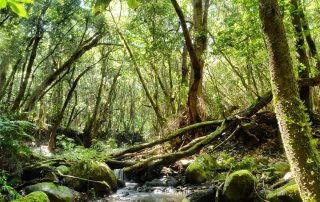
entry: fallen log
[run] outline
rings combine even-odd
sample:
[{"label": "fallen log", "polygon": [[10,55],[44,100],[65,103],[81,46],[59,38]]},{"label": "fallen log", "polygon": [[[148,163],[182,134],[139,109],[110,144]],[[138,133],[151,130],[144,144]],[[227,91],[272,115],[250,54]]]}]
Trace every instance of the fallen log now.
[{"label": "fallen log", "polygon": [[205,126],[218,126],[224,121],[222,120],[216,120],[212,121],[209,121],[198,123],[179,129],[166,137],[165,137],[161,139],[157,140],[147,143],[145,143],[133,146],[125,150],[111,154],[109,157],[111,158],[115,158],[123,155],[129,153],[138,152],[144,149],[149,148],[154,146],[171,140],[184,134],[189,131],[204,127]]},{"label": "fallen log", "polygon": [[[124,172],[132,172],[130,171],[139,172],[151,169],[157,166],[163,166],[171,164],[185,157],[190,156],[198,152],[203,148],[207,146],[217,137],[225,132],[229,131],[234,135],[233,131],[237,129],[244,119],[249,118],[256,113],[261,109],[267,105],[272,99],[272,92],[268,92],[256,102],[246,109],[239,113],[223,121],[221,126],[219,127],[213,132],[196,142],[187,149],[183,151],[180,151],[173,153],[161,155],[156,156],[143,160],[123,169]],[[181,129],[183,130],[179,130],[172,135],[166,138],[171,139],[178,136],[177,134],[181,134],[182,131],[186,132],[188,127]],[[164,139],[154,141],[148,146],[153,145],[152,146],[168,141],[165,137]],[[146,144],[142,145],[144,146],[138,145],[138,148],[147,148]],[[202,125],[200,122],[197,126]],[[192,128],[197,124],[194,124]],[[118,154],[115,156],[119,156],[119,152]],[[180,133],[176,133],[179,131]]]}]

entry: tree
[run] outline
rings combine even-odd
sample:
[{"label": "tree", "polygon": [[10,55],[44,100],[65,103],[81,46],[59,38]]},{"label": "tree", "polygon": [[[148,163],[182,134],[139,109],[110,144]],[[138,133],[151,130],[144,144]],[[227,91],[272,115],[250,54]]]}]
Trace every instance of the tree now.
[{"label": "tree", "polygon": [[299,189],[302,198],[304,202],[319,201],[320,197],[320,161],[315,142],[312,140],[311,129],[308,116],[304,111],[304,107],[302,102],[299,98],[299,93],[297,81],[294,75],[293,67],[281,14],[277,0],[260,0],[260,17],[262,22],[263,30],[266,36],[269,55],[269,66],[272,82],[272,89],[274,97],[274,104],[282,139],[286,154]]},{"label": "tree", "polygon": [[195,34],[195,38],[194,42],[192,42],[190,34],[186,24],[185,18],[183,13],[179,5],[176,0],[171,0],[173,5],[179,18],[182,28],[187,49],[188,50],[192,66],[190,87],[188,95],[188,107],[190,119],[190,123],[196,123],[201,121],[203,115],[201,103],[202,82],[203,78],[203,73],[204,63],[203,54],[207,47],[208,36],[207,29],[208,29],[207,25],[208,11],[210,4],[210,0],[206,0],[204,6],[202,0],[193,0],[193,19]]}]

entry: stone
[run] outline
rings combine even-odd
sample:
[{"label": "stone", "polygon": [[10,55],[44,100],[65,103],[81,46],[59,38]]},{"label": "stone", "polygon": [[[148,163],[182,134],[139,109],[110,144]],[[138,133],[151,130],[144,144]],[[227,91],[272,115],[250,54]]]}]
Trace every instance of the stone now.
[{"label": "stone", "polygon": [[255,185],[257,182],[256,178],[252,175],[250,171],[246,170],[239,170],[232,173],[226,178],[222,193],[223,197],[226,201],[233,202],[237,202],[250,201],[251,199],[252,194],[254,193],[254,189]]},{"label": "stone", "polygon": [[[101,195],[105,194],[111,191],[116,191],[118,187],[117,183],[117,179],[113,171],[109,167],[108,165],[102,162],[95,161],[91,160],[82,161],[78,162],[70,167],[69,173],[76,177],[81,178],[81,179],[70,178],[66,178],[67,185],[78,191],[86,191],[93,188],[96,194]],[[97,182],[91,182],[95,180]]]},{"label": "stone", "polygon": [[166,176],[160,179],[153,179],[152,181],[148,181],[144,184],[147,186],[153,187],[166,186],[176,187],[179,183],[174,177],[170,176]]},{"label": "stone", "polygon": [[187,202],[214,202],[215,200],[215,190],[211,189],[207,189],[209,190],[198,191],[190,194],[186,196],[186,198],[182,201]]},{"label": "stone", "polygon": [[30,193],[40,191],[44,192],[48,197],[49,197],[50,201],[61,202],[72,202],[75,197],[74,196],[76,193],[71,189],[67,187],[63,186],[58,186],[53,183],[49,182],[42,182],[44,183],[39,183],[34,185],[28,186],[25,189],[26,193]]},{"label": "stone", "polygon": [[267,199],[271,202],[302,202],[302,200],[299,193],[298,186],[294,183],[289,183],[271,192],[267,195]]},{"label": "stone", "polygon": [[56,170],[65,175],[67,175],[69,173],[70,169],[70,168],[64,165],[61,165],[57,167]]},{"label": "stone", "polygon": [[[49,198],[48,197],[45,192],[40,191],[37,191],[33,192],[19,199],[14,200],[11,202],[50,202]],[[1,202],[1,197],[0,200]]]},{"label": "stone", "polygon": [[208,180],[211,176],[213,171],[219,166],[215,159],[210,155],[208,154],[202,154],[196,158],[187,168],[185,172],[186,182],[188,183],[195,184],[199,184]]},{"label": "stone", "polygon": [[271,167],[273,171],[273,174],[279,177],[283,177],[286,173],[290,171],[290,167],[289,163],[283,161],[279,161],[279,162],[274,163]]}]

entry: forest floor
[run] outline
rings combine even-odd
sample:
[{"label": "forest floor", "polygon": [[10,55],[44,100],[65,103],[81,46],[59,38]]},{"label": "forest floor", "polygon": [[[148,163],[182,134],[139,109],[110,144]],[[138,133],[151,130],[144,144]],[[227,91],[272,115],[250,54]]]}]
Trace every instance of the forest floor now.
[{"label": "forest floor", "polygon": [[[170,177],[173,177],[174,190],[166,188],[161,189],[160,193],[168,193],[172,192],[177,193],[191,194],[201,190],[215,189],[215,195],[220,192],[227,176],[234,171],[244,169],[249,170],[257,179],[257,183],[255,187],[256,197],[256,201],[262,201],[266,196],[267,192],[283,185],[291,179],[290,172],[290,167],[286,160],[282,146],[281,141],[274,114],[270,112],[264,112],[254,116],[252,119],[256,124],[249,128],[245,128],[240,130],[228,141],[216,149],[215,145],[225,138],[221,137],[211,144],[204,148],[197,154],[183,158],[170,165],[156,168],[138,173],[127,174],[127,181],[138,182],[134,189],[135,192],[146,193],[154,193],[159,184],[159,180]],[[27,143],[28,148],[33,148],[31,153],[26,154],[27,156],[21,158],[5,152],[1,153],[1,160],[2,164],[0,167],[2,176],[1,193],[5,195],[7,199],[14,198],[14,194],[18,195],[23,193],[24,187],[41,182],[46,181],[47,173],[54,173],[50,166],[68,165],[71,162],[77,162],[88,159],[98,161],[104,160],[111,153],[119,150],[113,141],[104,142],[100,141],[96,142],[94,147],[87,149],[77,145],[73,139],[61,135],[58,141],[58,147],[55,153],[48,152],[46,145],[46,138],[36,140],[36,144],[32,142]],[[202,183],[195,185],[186,181],[185,175],[185,171],[188,165],[200,154],[208,154],[212,156],[220,166],[212,171],[209,179]],[[132,160],[160,154],[169,147],[166,144],[153,149],[149,148],[140,153],[135,153],[128,158]],[[84,201],[97,197],[84,192],[80,198]],[[313,126],[313,133],[314,137],[318,137],[320,126]],[[58,184],[63,185],[65,180],[58,176]],[[96,201],[103,201],[106,197],[98,197]],[[15,190],[4,190],[4,185]]]}]

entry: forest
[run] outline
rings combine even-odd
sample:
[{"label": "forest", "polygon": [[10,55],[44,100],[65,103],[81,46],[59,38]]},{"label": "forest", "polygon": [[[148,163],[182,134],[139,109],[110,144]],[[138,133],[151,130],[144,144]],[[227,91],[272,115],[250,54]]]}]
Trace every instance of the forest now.
[{"label": "forest", "polygon": [[75,201],[144,202],[320,202],[320,53],[320,2],[308,0],[86,0],[0,0],[0,202],[71,202]]}]

